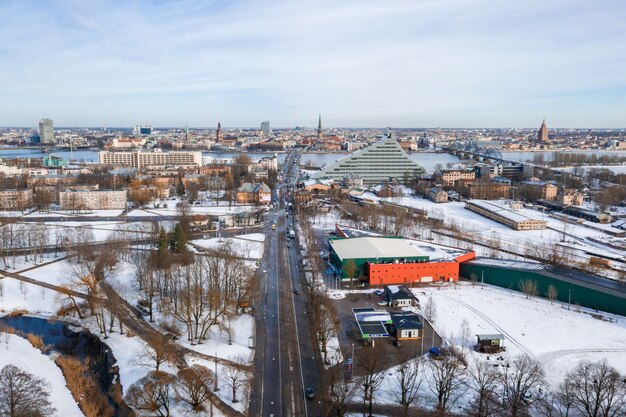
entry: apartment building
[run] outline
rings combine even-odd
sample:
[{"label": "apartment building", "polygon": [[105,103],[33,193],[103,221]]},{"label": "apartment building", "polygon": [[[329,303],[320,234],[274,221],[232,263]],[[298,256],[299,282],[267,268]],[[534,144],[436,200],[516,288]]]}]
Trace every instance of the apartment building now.
[{"label": "apartment building", "polygon": [[556,200],[557,195],[558,187],[548,182],[544,181],[528,180],[530,181],[524,181],[519,184],[520,191],[526,195],[531,195],[535,197],[535,199],[541,199],[545,200],[552,201]]},{"label": "apartment building", "polygon": [[99,151],[99,160],[100,164],[116,166],[122,166],[136,168],[142,168],[148,166],[202,166],[202,151],[163,151],[156,149],[151,151],[138,150],[134,151]]},{"label": "apartment building", "polygon": [[32,207],[33,203],[33,194],[32,190],[20,190],[12,189],[10,190],[0,190],[0,210],[23,210]]},{"label": "apartment building", "polygon": [[456,181],[461,180],[468,182],[475,180],[476,176],[476,172],[472,170],[445,170],[441,172],[441,180],[443,186],[454,186]]},{"label": "apartment building", "polygon": [[86,210],[102,210],[125,209],[127,204],[127,194],[125,190],[118,191],[108,190],[99,191],[93,190],[67,190],[59,193],[59,203],[62,209],[75,211]]}]

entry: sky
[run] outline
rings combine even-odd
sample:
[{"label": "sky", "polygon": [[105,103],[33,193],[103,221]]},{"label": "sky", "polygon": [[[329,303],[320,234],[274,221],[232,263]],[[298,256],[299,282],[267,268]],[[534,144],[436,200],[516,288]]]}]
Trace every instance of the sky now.
[{"label": "sky", "polygon": [[320,112],[325,127],[538,127],[545,116],[549,127],[626,127],[626,1],[540,0],[365,0],[273,1],[148,0],[74,1],[3,0],[0,6],[0,126],[35,126],[42,117],[52,118],[56,126],[132,126],[138,124],[175,127],[214,127],[219,119],[224,127],[256,127],[266,119],[275,127],[316,126]]}]

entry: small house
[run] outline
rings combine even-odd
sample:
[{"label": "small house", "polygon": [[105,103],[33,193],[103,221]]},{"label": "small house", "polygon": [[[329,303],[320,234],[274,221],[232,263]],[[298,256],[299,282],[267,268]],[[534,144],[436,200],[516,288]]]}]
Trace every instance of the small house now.
[{"label": "small house", "polygon": [[391,319],[393,323],[392,332],[398,340],[408,340],[419,339],[421,336],[422,324],[418,315],[411,312],[404,312],[400,313],[391,313]]},{"label": "small house", "polygon": [[503,347],[504,335],[500,334],[485,334],[481,335],[477,335],[477,343],[475,346],[475,350],[482,353],[495,353],[499,352],[504,349]]},{"label": "small house", "polygon": [[415,304],[416,298],[410,290],[406,286],[402,285],[388,285],[384,287],[385,294],[384,295],[390,306],[395,307],[400,307],[411,306]]}]

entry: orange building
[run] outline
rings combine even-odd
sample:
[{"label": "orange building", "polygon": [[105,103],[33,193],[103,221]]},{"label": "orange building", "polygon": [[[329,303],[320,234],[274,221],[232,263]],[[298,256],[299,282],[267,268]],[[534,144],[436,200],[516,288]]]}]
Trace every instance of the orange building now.
[{"label": "orange building", "polygon": [[477,258],[475,252],[419,240],[394,237],[373,236],[371,232],[361,230],[342,225],[336,224],[336,230],[339,238],[329,240],[331,261],[340,273],[343,280],[352,280],[356,278],[373,286],[400,284],[408,286],[415,284],[437,282],[458,282],[461,263]]},{"label": "orange building", "polygon": [[457,282],[459,278],[460,263],[466,261],[476,258],[475,252],[470,252],[459,256],[450,261],[417,262],[407,263],[376,263],[368,262],[366,268],[368,278],[370,285],[378,285],[401,284],[410,285],[416,283],[425,283],[445,281]]}]

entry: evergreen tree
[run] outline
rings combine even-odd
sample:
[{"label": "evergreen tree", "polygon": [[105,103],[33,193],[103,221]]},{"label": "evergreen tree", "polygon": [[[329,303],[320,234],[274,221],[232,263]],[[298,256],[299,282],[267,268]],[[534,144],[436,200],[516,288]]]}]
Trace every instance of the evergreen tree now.
[{"label": "evergreen tree", "polygon": [[168,236],[163,227],[161,227],[159,234],[157,244],[159,253],[160,252],[162,252],[168,248]]},{"label": "evergreen tree", "polygon": [[181,253],[185,251],[186,245],[186,239],[182,230],[180,223],[177,223],[170,237],[169,245],[172,252],[177,253]]}]

